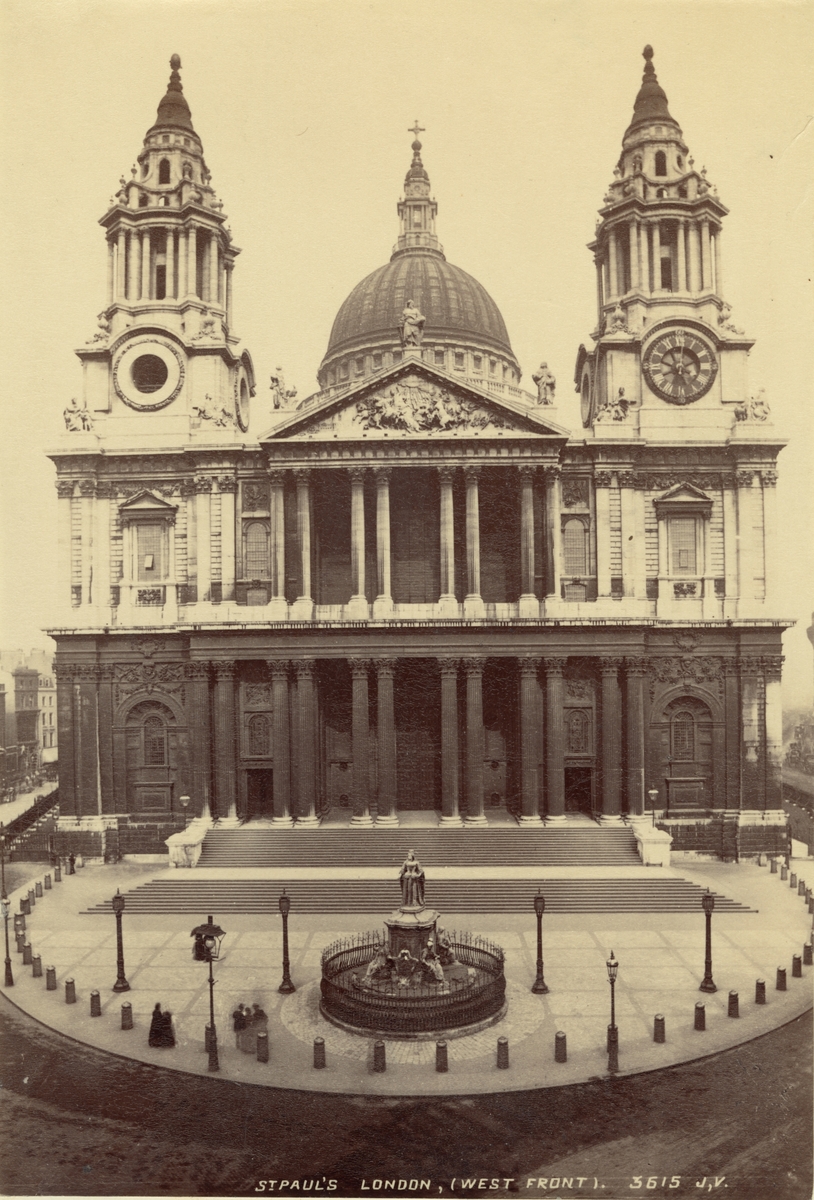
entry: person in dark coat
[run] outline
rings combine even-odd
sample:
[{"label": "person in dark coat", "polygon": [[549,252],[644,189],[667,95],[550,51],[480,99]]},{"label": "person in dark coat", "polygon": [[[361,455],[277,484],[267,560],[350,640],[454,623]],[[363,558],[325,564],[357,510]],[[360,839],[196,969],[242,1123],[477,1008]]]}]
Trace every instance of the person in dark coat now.
[{"label": "person in dark coat", "polygon": [[162,1014],[161,1023],[161,1040],[160,1045],[164,1048],[171,1048],[175,1046],[175,1037],[172,1022],[172,1012],[166,1011]]},{"label": "person in dark coat", "polygon": [[156,1003],[152,1015],[148,1039],[149,1046],[154,1047],[161,1047],[163,1044],[164,1028],[164,1016],[162,1012],[160,1003]]},{"label": "person in dark coat", "polygon": [[240,1003],[237,1009],[233,1012],[232,1017],[237,1049],[241,1049],[241,1036],[246,1027],[247,1021],[243,1003]]},{"label": "person in dark coat", "polygon": [[76,857],[73,852],[68,855],[68,874],[71,875],[75,874],[75,867]]}]

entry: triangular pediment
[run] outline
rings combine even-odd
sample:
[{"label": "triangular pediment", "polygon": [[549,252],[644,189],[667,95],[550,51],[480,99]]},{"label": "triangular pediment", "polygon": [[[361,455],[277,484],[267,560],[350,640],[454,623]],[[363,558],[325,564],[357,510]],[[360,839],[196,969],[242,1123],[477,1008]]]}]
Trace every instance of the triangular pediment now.
[{"label": "triangular pediment", "polygon": [[702,502],[711,503],[711,497],[701,489],[688,482],[683,482],[675,485],[662,494],[658,499],[662,502]]},{"label": "triangular pediment", "polygon": [[420,360],[408,360],[337,394],[331,395],[287,416],[259,440],[305,440],[410,439],[480,437],[568,438],[568,431],[543,418],[533,407],[505,396],[491,394],[485,381],[483,386],[458,380]]},{"label": "triangular pediment", "polygon": [[170,515],[177,511],[177,506],[172,505],[148,490],[143,490],[121,504],[119,510],[121,516],[133,516],[141,514]]}]

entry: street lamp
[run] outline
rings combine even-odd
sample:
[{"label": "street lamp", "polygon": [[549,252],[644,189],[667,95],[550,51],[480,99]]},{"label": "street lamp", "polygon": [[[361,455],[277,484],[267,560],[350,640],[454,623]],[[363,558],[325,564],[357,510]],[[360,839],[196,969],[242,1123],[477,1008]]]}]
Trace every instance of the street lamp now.
[{"label": "street lamp", "polygon": [[702,897],[702,906],[705,914],[706,924],[705,957],[705,974],[699,990],[709,993],[715,993],[717,989],[712,977],[711,932],[711,919],[715,904],[714,896],[708,888]]},{"label": "street lamp", "polygon": [[618,1071],[618,1031],[615,1021],[615,986],[619,965],[611,949],[610,956],[606,963],[608,977],[611,989],[611,1022],[608,1029],[607,1047],[608,1051],[608,1068],[611,1073]]},{"label": "street lamp", "polygon": [[217,1039],[214,1016],[214,982],[212,964],[219,956],[220,947],[225,931],[213,923],[213,917],[209,914],[207,923],[195,927],[190,934],[196,939],[193,948],[193,957],[198,961],[206,961],[209,965],[210,1019],[208,1045],[209,1056],[208,1069],[212,1073],[219,1070]]},{"label": "street lamp", "polygon": [[125,907],[125,900],[117,888],[117,893],[112,899],[112,905],[116,920],[117,946],[117,978],[112,990],[118,993],[129,991],[131,987],[125,977],[122,932],[122,913]]},{"label": "street lamp", "polygon": [[290,976],[290,968],[288,938],[288,918],[291,902],[284,889],[282,894],[279,898],[279,909],[282,917],[283,933],[283,978],[278,990],[281,994],[290,994],[296,990]]},{"label": "street lamp", "polygon": [[188,809],[190,802],[190,795],[183,795],[179,797],[184,817],[184,828],[187,829],[188,819]]},{"label": "street lamp", "polygon": [[647,794],[650,801],[651,809],[651,817],[653,825],[655,825],[655,812],[659,797],[659,790],[654,786],[649,789]]},{"label": "street lamp", "polygon": [[0,883],[1,887],[0,904],[4,923],[5,941],[5,988],[14,986],[9,947],[8,923],[11,906],[7,895],[5,881],[5,848],[6,844],[4,824],[0,822]]},{"label": "street lamp", "polygon": [[544,979],[543,948],[542,937],[542,919],[545,909],[545,898],[538,887],[538,892],[534,899],[534,905],[537,921],[537,975],[531,989],[534,994],[547,994],[549,989]]}]

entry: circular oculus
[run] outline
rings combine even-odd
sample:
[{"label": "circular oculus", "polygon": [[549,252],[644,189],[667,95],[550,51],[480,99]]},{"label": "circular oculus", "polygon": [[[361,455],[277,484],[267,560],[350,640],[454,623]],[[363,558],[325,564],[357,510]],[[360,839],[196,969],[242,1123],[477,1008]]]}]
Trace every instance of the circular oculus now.
[{"label": "circular oculus", "polygon": [[679,328],[658,336],[647,349],[642,367],[648,384],[656,394],[670,403],[684,405],[697,400],[709,391],[717,375],[718,365],[715,351],[702,339],[690,331]]},{"label": "circular oculus", "polygon": [[174,400],[182,387],[184,376],[184,364],[176,349],[170,343],[147,337],[128,344],[114,362],[113,379],[115,389],[120,398],[129,406],[140,411],[153,411],[164,407]]}]

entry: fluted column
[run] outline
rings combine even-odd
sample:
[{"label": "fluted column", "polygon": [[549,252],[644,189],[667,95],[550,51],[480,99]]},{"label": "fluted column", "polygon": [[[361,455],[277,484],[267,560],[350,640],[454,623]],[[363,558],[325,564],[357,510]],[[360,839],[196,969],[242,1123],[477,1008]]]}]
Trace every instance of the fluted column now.
[{"label": "fluted column", "polygon": [[131,302],[137,301],[139,297],[140,279],[140,241],[138,231],[130,229],[129,233],[127,281],[127,299]]},{"label": "fluted column", "polygon": [[151,237],[149,229],[143,229],[141,233],[141,279],[140,294],[141,300],[147,300],[152,298],[151,291]]},{"label": "fluted column", "polygon": [[630,818],[642,817],[644,813],[646,784],[645,773],[644,695],[643,690],[648,661],[640,657],[629,657],[624,660],[626,693],[626,703],[625,710],[627,771],[626,788],[627,810]]},{"label": "fluted column", "polygon": [[440,586],[439,609],[442,615],[458,616],[458,609],[455,593],[454,507],[453,492],[453,468],[443,467],[439,469],[440,491]]},{"label": "fluted column", "polygon": [[691,293],[696,294],[701,290],[701,267],[698,222],[692,219],[689,223],[688,231],[689,271],[689,289]]},{"label": "fluted column", "polygon": [[[94,540],[94,602],[99,608],[100,623],[107,626],[110,622],[110,585],[111,581],[110,550],[111,541],[110,528],[110,504],[112,489],[109,480],[98,480],[96,490]],[[172,541],[175,530],[171,527],[169,535]],[[175,576],[173,571],[170,577],[174,580]]]},{"label": "fluted column", "polygon": [[637,223],[635,219],[631,219],[629,223],[629,248],[630,270],[630,290],[641,288],[639,255],[638,252],[639,244]]},{"label": "fluted column", "polygon": [[540,736],[538,699],[539,695],[538,672],[541,660],[535,656],[519,659],[520,683],[521,780],[521,825],[540,825],[538,765],[540,758],[539,740]]},{"label": "fluted column", "polygon": [[617,478],[620,489],[621,542],[623,597],[633,597],[638,595],[636,584],[637,553],[641,548],[636,544],[635,477],[633,471],[618,471]]},{"label": "fluted column", "polygon": [[559,467],[547,467],[545,471],[546,491],[546,522],[547,528],[546,551],[546,595],[548,600],[559,601],[561,596],[562,546],[561,513],[561,475]]},{"label": "fluted column", "polygon": [[464,602],[464,617],[477,618],[485,616],[485,608],[481,595],[480,554],[479,490],[478,483],[480,470],[477,466],[465,467],[466,495],[466,544],[467,566],[467,592]]},{"label": "fluted column", "polygon": [[596,514],[596,550],[597,592],[598,598],[609,598],[611,594],[610,529],[610,490],[612,482],[612,473],[608,471],[596,471],[594,478]]},{"label": "fluted column", "polygon": [[611,230],[609,236],[608,242],[609,256],[609,299],[616,299],[619,295],[617,238],[615,230]]},{"label": "fluted column", "polygon": [[300,555],[300,593],[292,607],[292,618],[300,620],[313,620],[313,602],[311,590],[311,503],[310,470],[298,470],[296,474],[297,500],[297,530]]},{"label": "fluted column", "polygon": [[782,809],[783,723],[781,676],[783,656],[779,655],[763,656],[765,687],[765,743],[766,747],[764,805],[765,809]]},{"label": "fluted column", "polygon": [[711,290],[712,286],[712,268],[710,234],[710,224],[708,218],[703,218],[701,222],[701,253],[702,275],[702,290]]},{"label": "fluted column", "polygon": [[195,226],[190,226],[186,233],[186,264],[187,268],[186,281],[186,295],[197,296],[197,232]]},{"label": "fluted column", "polygon": [[224,262],[225,284],[225,298],[224,303],[227,327],[231,329],[232,321],[233,300],[232,277],[234,264],[229,258]]},{"label": "fluted column", "polygon": [[178,282],[177,295],[179,299],[183,299],[188,293],[188,235],[186,229],[179,229],[178,236]]},{"label": "fluted column", "polygon": [[765,598],[764,602],[769,612],[777,595],[780,560],[780,547],[778,534],[776,485],[778,473],[772,469],[764,469],[761,473],[762,480],[763,518],[764,576]]},{"label": "fluted column", "polygon": [[754,542],[755,535],[754,492],[753,486],[755,471],[747,468],[736,472],[737,492],[738,558],[739,594],[738,617],[753,615],[755,604],[755,565]]},{"label": "fluted column", "polygon": [[221,498],[221,564],[222,598],[223,602],[235,600],[235,575],[236,563],[235,540],[235,496],[237,489],[237,482],[234,476],[220,476],[219,481],[219,490]]},{"label": "fluted column", "polygon": [[109,305],[113,302],[115,291],[115,248],[113,238],[107,238],[107,273],[106,304]]},{"label": "fluted column", "polygon": [[215,801],[215,814],[220,819],[237,820],[236,793],[236,737],[235,714],[235,687],[236,663],[232,660],[214,661],[215,686],[214,691],[216,796]]},{"label": "fluted column", "polygon": [[520,467],[521,506],[521,592],[518,611],[520,617],[538,617],[540,612],[539,602],[535,592],[535,537],[534,514],[534,467]]},{"label": "fluted column", "polygon": [[596,280],[596,287],[597,305],[598,321],[601,321],[604,300],[603,289],[603,274],[602,261],[601,257],[595,256]]},{"label": "fluted column", "polygon": [[661,256],[660,225],[658,221],[652,222],[653,256],[653,292],[662,291]]},{"label": "fluted column", "polygon": [[376,550],[377,572],[377,593],[373,607],[373,615],[375,619],[387,619],[393,615],[393,607],[391,585],[391,535],[390,512],[390,484],[391,468],[375,468],[376,494]]},{"label": "fluted column", "polygon": [[641,284],[643,292],[649,295],[651,291],[650,282],[649,228],[648,224],[642,223],[639,228],[640,240],[640,271],[642,283]]},{"label": "fluted column", "polygon": [[165,298],[172,299],[176,297],[175,281],[175,234],[174,230],[170,228],[166,232],[165,271],[166,280],[165,289]]},{"label": "fluted column", "polygon": [[209,280],[208,299],[211,305],[219,305],[219,249],[217,236],[214,233],[210,235],[209,244]]},{"label": "fluted column", "polygon": [[198,602],[207,602],[211,600],[211,501],[212,479],[206,476],[195,478],[196,499],[197,559],[197,594]]},{"label": "fluted column", "polygon": [[687,292],[686,232],[686,226],[684,221],[678,221],[677,226],[677,290],[682,293]]},{"label": "fluted column", "polygon": [[621,774],[621,732],[618,670],[623,660],[614,658],[600,660],[601,684],[602,801],[601,824],[616,824],[620,822]]},{"label": "fluted column", "polygon": [[127,236],[125,228],[120,228],[118,233],[116,261],[116,297],[119,299],[125,299],[127,294],[126,290],[127,270]]},{"label": "fluted column", "polygon": [[185,677],[188,694],[190,762],[190,777],[192,816],[211,819],[211,720],[209,686],[210,666],[209,661],[194,661],[185,663]]},{"label": "fluted column", "polygon": [[290,720],[289,715],[289,675],[290,663],[286,660],[270,660],[267,664],[272,683],[273,727],[272,742],[273,764],[273,825],[288,827],[293,825],[291,810]]},{"label": "fluted column", "polygon": [[270,501],[271,551],[271,596],[268,607],[270,620],[284,620],[287,615],[287,606],[285,594],[285,522],[284,499],[285,472],[281,470],[271,470],[269,474],[271,494]]},{"label": "fluted column", "polygon": [[96,479],[82,479],[79,484],[79,490],[81,498],[81,602],[83,607],[92,604],[94,600],[92,590],[94,586],[93,575],[93,520],[96,491]]},{"label": "fluted column", "polygon": [[715,276],[715,290],[717,295],[723,297],[722,253],[721,246],[722,229],[718,228],[714,234],[714,254]]},{"label": "fluted column", "polygon": [[483,778],[485,749],[484,744],[482,681],[485,662],[484,658],[468,658],[463,660],[467,683],[466,698],[466,726],[467,808],[466,825],[485,825],[483,792],[484,786]]},{"label": "fluted column", "polygon": [[64,614],[63,623],[68,624],[73,595],[72,588],[71,554],[72,544],[72,500],[75,484],[74,479],[57,479],[56,484],[58,496],[57,545],[57,559],[58,603],[60,613]]},{"label": "fluted column", "polygon": [[377,677],[377,724],[378,746],[378,809],[376,826],[398,827],[397,804],[396,750],[394,711],[394,683],[395,661],[391,659],[380,659],[375,661]]},{"label": "fluted column", "polygon": [[370,663],[363,659],[349,659],[352,677],[352,743],[353,765],[353,813],[350,824],[358,826],[369,826],[373,824],[370,813],[369,779],[370,775],[369,746],[369,703],[368,674]]},{"label": "fluted column", "polygon": [[563,673],[567,659],[558,657],[548,657],[543,660],[546,679],[545,743],[546,799],[546,823],[560,823],[564,821],[564,734],[563,701],[564,692]]},{"label": "fluted column", "polygon": [[298,731],[297,741],[298,763],[298,802],[297,827],[316,828],[319,824],[316,809],[317,796],[316,747],[316,703],[314,669],[315,665],[313,659],[304,659],[296,661],[297,683],[297,709]]},{"label": "fluted column", "polygon": [[366,597],[365,564],[365,517],[364,488],[366,469],[362,467],[352,467],[349,471],[351,483],[351,582],[352,592],[347,609],[348,615],[356,619],[368,619],[369,609]]},{"label": "fluted column", "polygon": [[457,688],[459,660],[455,658],[441,658],[439,662],[441,677],[441,783],[442,811],[439,823],[444,826],[462,826],[459,808],[459,747],[458,724],[458,697]]}]

